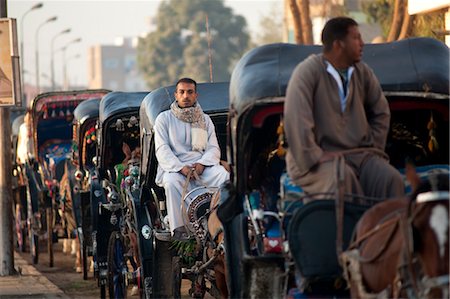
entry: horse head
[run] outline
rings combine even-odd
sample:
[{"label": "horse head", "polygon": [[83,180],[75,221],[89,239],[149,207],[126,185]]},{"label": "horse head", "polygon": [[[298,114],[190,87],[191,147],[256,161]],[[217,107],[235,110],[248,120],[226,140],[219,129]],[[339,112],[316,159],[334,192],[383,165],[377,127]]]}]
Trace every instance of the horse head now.
[{"label": "horse head", "polygon": [[[415,278],[416,281],[406,281],[412,283],[420,297],[439,298],[443,298],[448,297],[449,271],[449,233],[450,229],[449,222],[449,176],[445,174],[434,174],[429,176],[428,180],[420,184],[412,195],[411,199],[410,207],[408,211],[408,221],[410,228],[405,239],[409,240],[409,246],[403,248],[408,250],[405,255],[409,265],[413,265],[416,260],[420,265],[420,267],[409,266],[407,278]],[[417,273],[416,268],[420,268],[422,273]]]},{"label": "horse head", "polygon": [[388,200],[381,202],[369,209],[360,219],[355,229],[352,242],[347,250],[342,256],[344,262],[345,274],[351,288],[352,297],[361,298],[373,298],[377,296],[393,298],[441,298],[448,297],[449,271],[449,178],[448,174],[430,174],[427,180],[421,181],[416,179],[415,172],[412,168],[408,178],[416,181],[412,183],[415,190],[412,195],[408,197]]}]

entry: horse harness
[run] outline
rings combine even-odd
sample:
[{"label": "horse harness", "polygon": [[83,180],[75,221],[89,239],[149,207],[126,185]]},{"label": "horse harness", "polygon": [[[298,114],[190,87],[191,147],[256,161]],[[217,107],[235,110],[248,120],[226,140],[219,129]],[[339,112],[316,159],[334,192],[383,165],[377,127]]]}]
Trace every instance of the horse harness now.
[{"label": "horse harness", "polygon": [[[401,211],[396,211],[393,216],[388,219],[384,218],[372,229],[360,236],[355,240],[350,245],[347,251],[341,254],[340,259],[341,260],[344,274],[346,280],[355,282],[359,294],[362,298],[373,299],[390,298],[392,293],[394,298],[400,298],[403,289],[409,298],[424,298],[429,294],[432,289],[440,288],[444,297],[448,297],[449,274],[445,274],[437,277],[424,277],[419,280],[421,266],[414,248],[413,223],[416,216],[422,212],[425,206],[422,205],[411,214],[411,207],[414,201],[410,201],[406,218]],[[378,293],[372,293],[368,291],[364,285],[360,267],[360,264],[369,263],[374,261],[381,256],[388,246],[394,235],[397,228],[400,228],[404,238],[406,246],[402,247],[401,258],[393,284]],[[360,255],[359,247],[363,241],[367,240],[371,236],[383,229],[391,227],[379,251],[373,256],[369,258],[365,258]],[[420,204],[436,201],[449,200],[449,191],[429,191],[417,195],[415,203]]]}]

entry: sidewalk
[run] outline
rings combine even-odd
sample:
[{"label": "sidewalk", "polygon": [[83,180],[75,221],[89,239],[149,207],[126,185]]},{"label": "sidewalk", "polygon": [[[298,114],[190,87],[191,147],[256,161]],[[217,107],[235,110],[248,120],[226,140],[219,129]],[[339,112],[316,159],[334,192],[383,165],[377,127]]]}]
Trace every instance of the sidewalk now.
[{"label": "sidewalk", "polygon": [[19,298],[41,298],[45,299],[54,298],[62,298],[67,299],[69,298],[64,292],[51,282],[34,267],[26,262],[18,253],[14,252],[14,264],[16,271],[20,272],[21,274],[10,276],[0,276],[0,299]]}]

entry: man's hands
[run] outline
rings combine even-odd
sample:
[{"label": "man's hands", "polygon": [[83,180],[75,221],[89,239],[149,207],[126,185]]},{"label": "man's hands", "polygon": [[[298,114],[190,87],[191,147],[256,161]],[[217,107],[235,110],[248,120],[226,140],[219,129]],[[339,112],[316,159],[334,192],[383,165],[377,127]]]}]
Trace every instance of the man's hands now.
[{"label": "man's hands", "polygon": [[199,163],[195,163],[194,165],[195,171],[199,176],[202,175],[203,172],[205,168],[205,166]]},{"label": "man's hands", "polygon": [[[183,167],[180,171],[180,173],[187,177],[190,171],[193,170],[197,173],[198,176],[202,175],[203,172],[205,168],[205,166],[199,163],[195,163],[194,165],[190,166],[183,166]],[[192,179],[195,179],[194,175],[193,177],[192,175]]]},{"label": "man's hands", "polygon": [[182,166],[184,167],[180,170],[181,174],[182,174],[186,177],[187,177],[192,168],[193,167],[186,166]]}]

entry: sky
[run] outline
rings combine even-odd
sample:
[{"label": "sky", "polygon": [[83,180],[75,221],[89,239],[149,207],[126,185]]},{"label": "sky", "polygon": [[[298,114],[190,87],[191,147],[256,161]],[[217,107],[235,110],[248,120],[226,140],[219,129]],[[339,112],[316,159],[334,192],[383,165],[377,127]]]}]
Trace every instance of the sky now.
[{"label": "sky", "polygon": [[[119,1],[105,0],[90,1],[82,0],[38,0],[34,1],[24,0],[7,0],[8,18],[16,18],[18,38],[19,42],[23,40],[24,61],[23,65],[26,72],[24,76],[25,82],[35,83],[35,64],[36,43],[38,47],[40,80],[40,86],[50,86],[51,66],[51,46],[53,41],[54,54],[55,78],[57,84],[62,84],[63,78],[63,53],[60,49],[66,46],[66,64],[69,81],[71,85],[87,85],[87,53],[90,46],[99,45],[113,45],[117,37],[130,37],[141,36],[151,30],[152,20],[156,15],[160,0]],[[232,8],[235,14],[239,14],[246,18],[248,26],[252,35],[258,30],[261,17],[269,15],[275,6],[279,6],[279,11],[282,11],[283,0],[225,0],[225,5]],[[31,7],[40,2],[44,3],[42,8],[30,11]],[[45,23],[48,19],[54,16],[58,17],[56,21]],[[69,28],[71,32],[64,34],[59,34]],[[82,38],[78,43],[72,41]]]}]

